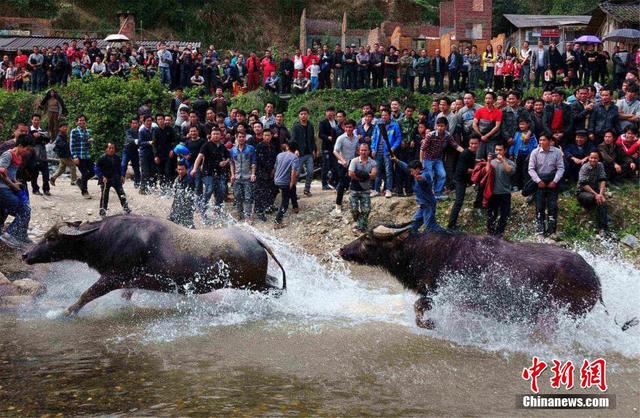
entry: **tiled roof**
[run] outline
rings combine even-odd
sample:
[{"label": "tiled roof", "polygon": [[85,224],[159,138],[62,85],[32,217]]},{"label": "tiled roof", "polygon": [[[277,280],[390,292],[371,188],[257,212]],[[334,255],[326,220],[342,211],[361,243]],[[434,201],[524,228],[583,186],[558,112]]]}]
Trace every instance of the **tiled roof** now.
[{"label": "tiled roof", "polygon": [[636,1],[622,2],[614,2],[608,1],[604,2],[599,5],[600,9],[617,21],[636,25],[640,25],[640,2]]},{"label": "tiled roof", "polygon": [[[19,49],[25,51],[31,50],[36,46],[45,48],[60,46],[65,42],[70,43],[75,39],[68,38],[46,37],[6,37],[0,39],[0,50],[13,52]],[[156,40],[141,40],[133,42],[137,46],[143,46],[147,49],[154,50],[160,41]],[[196,48],[201,46],[201,42],[195,42],[171,40],[166,40],[165,43],[169,46],[175,44],[182,48],[189,44]],[[104,49],[108,46],[108,42],[106,42],[102,39],[95,39],[99,48]],[[80,45],[85,39],[76,39]]]},{"label": "tiled roof", "polygon": [[554,27],[572,25],[587,25],[591,18],[591,16],[585,15],[528,15],[506,14],[503,16],[517,28],[542,27]]}]

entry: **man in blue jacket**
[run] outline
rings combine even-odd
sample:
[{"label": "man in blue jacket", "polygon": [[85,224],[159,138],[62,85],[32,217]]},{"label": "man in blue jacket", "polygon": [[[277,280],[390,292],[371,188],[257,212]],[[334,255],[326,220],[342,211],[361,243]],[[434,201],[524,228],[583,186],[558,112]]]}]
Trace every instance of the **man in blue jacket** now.
[{"label": "man in blue jacket", "polygon": [[[375,160],[378,168],[378,174],[375,182],[374,189],[371,193],[371,198],[380,194],[382,180],[384,175],[384,183],[385,197],[388,198],[392,197],[393,183],[393,164],[391,154],[394,154],[396,150],[400,145],[402,141],[402,137],[401,130],[397,122],[392,120],[389,109],[384,108],[381,113],[381,117],[373,132],[371,148],[372,150],[372,156]],[[388,145],[381,131],[381,128],[386,130],[388,141]]]},{"label": "man in blue jacket", "polygon": [[414,216],[412,228],[413,232],[417,232],[424,223],[427,232],[442,232],[447,231],[437,223],[436,216],[436,200],[433,189],[433,182],[428,171],[424,169],[421,162],[416,159],[408,164],[394,157],[393,162],[397,163],[399,168],[414,177],[413,189],[416,197],[416,201],[419,206]]}]

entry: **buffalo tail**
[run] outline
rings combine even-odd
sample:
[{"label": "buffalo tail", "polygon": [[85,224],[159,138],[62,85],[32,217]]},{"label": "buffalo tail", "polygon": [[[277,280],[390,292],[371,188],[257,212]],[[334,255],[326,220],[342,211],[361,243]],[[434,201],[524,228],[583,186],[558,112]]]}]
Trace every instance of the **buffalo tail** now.
[{"label": "buffalo tail", "polygon": [[283,282],[282,290],[286,290],[286,274],[284,268],[278,259],[277,259],[272,250],[268,245],[258,238],[256,238],[257,241],[274,260],[282,270],[283,276],[282,278]]}]

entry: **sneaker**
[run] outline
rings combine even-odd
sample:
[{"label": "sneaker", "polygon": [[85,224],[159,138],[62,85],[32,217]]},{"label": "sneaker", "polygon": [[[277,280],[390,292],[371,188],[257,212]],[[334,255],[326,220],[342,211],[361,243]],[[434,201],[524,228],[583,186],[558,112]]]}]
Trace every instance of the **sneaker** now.
[{"label": "sneaker", "polygon": [[267,221],[267,217],[265,213],[263,212],[257,214],[257,217],[260,221],[265,222]]},{"label": "sneaker", "polygon": [[385,193],[385,198],[391,198],[392,196],[392,192],[389,190],[388,189]]},{"label": "sneaker", "polygon": [[299,212],[299,208],[293,208],[292,211],[293,213],[298,214]]},{"label": "sneaker", "polygon": [[304,195],[308,197],[311,197],[312,195],[310,191],[308,190],[304,190]]},{"label": "sneaker", "polygon": [[331,190],[331,188],[327,185],[323,185],[322,188],[322,190]]},{"label": "sneaker", "polygon": [[99,214],[100,217],[105,218],[107,215],[107,213],[105,209],[100,209]]},{"label": "sneaker", "polygon": [[83,198],[87,199],[91,199],[92,198],[90,194],[87,192],[83,192],[82,194]]},{"label": "sneaker", "polygon": [[49,181],[49,183],[53,186],[55,186],[55,178],[51,178]]},{"label": "sneaker", "polygon": [[123,208],[123,209],[126,214],[129,214],[133,211],[128,207],[127,207]]},{"label": "sneaker", "polygon": [[44,194],[46,196],[51,196],[51,193],[49,191],[45,191]]},{"label": "sneaker", "polygon": [[1,241],[10,247],[16,249],[22,248],[24,244],[19,240],[12,235],[6,232],[1,235],[0,236],[0,241]]},{"label": "sneaker", "polygon": [[380,193],[374,190],[373,189],[370,193],[370,197],[376,197],[380,195]]},{"label": "sneaker", "polygon": [[42,191],[41,193],[38,189],[37,191],[33,191],[32,193],[33,195],[37,195],[42,196]]},{"label": "sneaker", "polygon": [[440,195],[436,195],[435,198],[436,200],[441,201],[448,200],[448,196],[444,194],[438,194]]},{"label": "sneaker", "polygon": [[340,205],[336,205],[334,209],[331,211],[331,215],[338,217],[342,215],[342,210]]}]

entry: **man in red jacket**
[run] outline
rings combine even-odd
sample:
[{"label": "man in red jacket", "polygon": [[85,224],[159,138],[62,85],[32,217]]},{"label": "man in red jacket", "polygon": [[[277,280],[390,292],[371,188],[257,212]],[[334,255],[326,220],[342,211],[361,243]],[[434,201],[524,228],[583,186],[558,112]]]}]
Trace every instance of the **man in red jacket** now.
[{"label": "man in red jacket", "polygon": [[247,61],[247,86],[249,91],[255,90],[259,87],[260,71],[260,61],[256,55],[254,51],[251,51],[249,57]]},{"label": "man in red jacket", "polygon": [[271,52],[267,50],[264,57],[261,61],[261,63],[263,74],[262,86],[264,86],[272,71],[273,72],[277,72],[277,66],[275,60],[271,57]]}]

